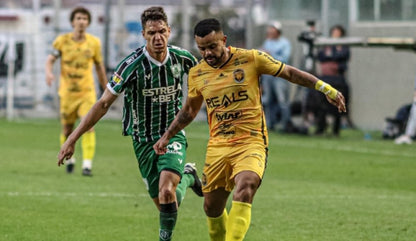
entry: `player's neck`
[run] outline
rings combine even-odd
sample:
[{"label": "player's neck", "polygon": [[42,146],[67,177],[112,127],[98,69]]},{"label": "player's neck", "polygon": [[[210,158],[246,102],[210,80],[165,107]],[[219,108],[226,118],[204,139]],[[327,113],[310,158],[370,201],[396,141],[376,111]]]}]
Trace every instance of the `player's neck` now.
[{"label": "player's neck", "polygon": [[86,35],[85,31],[75,31],[74,29],[72,39],[76,42],[81,42],[85,40],[86,39]]},{"label": "player's neck", "polygon": [[230,49],[229,47],[225,47],[225,50],[223,56],[221,58],[221,63],[218,64],[218,66],[213,66],[216,68],[218,68],[222,66],[229,60],[230,56]]},{"label": "player's neck", "polygon": [[146,49],[149,54],[149,56],[150,56],[154,59],[161,63],[163,63],[163,62],[165,59],[167,55],[167,50],[160,53],[156,53],[152,51],[149,51],[149,49]]}]

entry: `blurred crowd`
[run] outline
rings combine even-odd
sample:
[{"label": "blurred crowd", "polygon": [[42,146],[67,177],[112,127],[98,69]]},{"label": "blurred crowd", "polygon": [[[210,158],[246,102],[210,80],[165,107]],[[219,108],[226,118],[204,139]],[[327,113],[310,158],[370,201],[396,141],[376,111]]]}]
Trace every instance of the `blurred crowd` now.
[{"label": "blurred crowd", "polygon": [[[324,95],[322,95],[317,91],[299,87],[296,89],[294,98],[291,98],[291,92],[290,83],[278,77],[268,76],[263,76],[262,79],[263,102],[267,124],[270,131],[277,131],[287,133],[293,133],[323,135],[327,133],[329,124],[332,124],[332,135],[339,136],[341,128],[354,128],[353,123],[348,114],[342,114],[338,113],[337,109],[327,102]],[[316,75],[321,79],[341,91],[346,98],[347,106],[349,102],[349,87],[346,74],[350,57],[350,51],[348,46],[326,46],[321,48],[315,49],[313,44],[315,39],[322,34],[317,31],[315,25],[315,21],[307,21],[308,29],[300,34],[298,38],[303,44],[303,60],[301,65],[301,69],[309,73]],[[291,44],[283,34],[281,22],[275,21],[271,21],[267,27],[265,39],[261,49],[269,54],[276,59],[289,65],[290,63],[292,49]],[[340,38],[346,36],[346,31],[342,25],[333,25],[328,33],[331,38]],[[299,121],[295,121],[296,117],[300,117]]]}]

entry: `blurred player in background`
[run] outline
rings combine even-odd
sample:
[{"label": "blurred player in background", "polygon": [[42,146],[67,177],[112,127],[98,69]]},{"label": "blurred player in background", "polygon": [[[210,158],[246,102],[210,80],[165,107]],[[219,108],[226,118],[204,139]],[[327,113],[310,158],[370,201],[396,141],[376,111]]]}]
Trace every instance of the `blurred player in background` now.
[{"label": "blurred player in background", "polygon": [[398,144],[411,144],[412,142],[412,137],[416,136],[416,78],[415,80],[414,93],[412,106],[411,107],[409,117],[407,121],[405,132],[404,134],[395,139],[395,143]]},{"label": "blurred player in background", "polygon": [[[346,112],[343,94],[312,75],[276,60],[269,55],[258,50],[248,50],[225,46],[227,38],[224,34],[218,19],[206,19],[201,21],[195,26],[194,35],[200,53],[204,59],[198,65],[191,69],[189,76],[189,91],[186,103],[168,129],[154,146],[156,153],[162,156],[169,151],[168,145],[171,139],[193,120],[197,114],[203,102],[206,104],[210,135],[203,174],[204,209],[208,219],[209,233],[212,241],[232,241],[243,240],[249,227],[251,216],[251,208],[254,196],[261,182],[266,166],[268,142],[267,130],[261,103],[259,76],[263,74],[278,76],[297,84],[316,89],[326,94],[328,101],[337,106],[340,112]],[[235,186],[232,204],[229,214],[225,209],[228,197]]]},{"label": "blurred player in background", "polygon": [[[77,7],[70,13],[70,20],[73,30],[72,32],[60,35],[54,40],[52,53],[48,55],[46,65],[46,82],[50,87],[55,79],[53,72],[53,65],[58,58],[61,58],[60,65],[61,72],[60,77],[59,95],[60,99],[60,115],[62,128],[60,138],[61,146],[74,129],[74,125],[78,117],[82,119],[96,102],[96,94],[92,69],[94,64],[100,85],[104,89],[107,83],[105,69],[102,56],[100,40],[96,37],[85,32],[91,21],[91,15],[89,11],[82,7]],[[82,174],[86,176],[91,176],[92,161],[95,153],[96,139],[95,133],[93,127],[83,135],[82,142],[82,156],[83,154]],[[72,158],[67,161],[67,172],[72,174],[76,159]]]},{"label": "blurred player in background", "polygon": [[159,241],[171,240],[177,217],[178,206],[184,198],[187,187],[191,187],[197,195],[202,196],[201,183],[197,176],[194,164],[190,163],[185,164],[187,142],[184,131],[178,133],[169,142],[167,154],[163,156],[157,156],[152,147],[164,133],[182,107],[182,86],[184,77],[197,62],[196,58],[186,50],[167,44],[171,32],[165,12],[162,7],[151,7],[142,12],[141,19],[143,27],[142,34],[146,41],[146,45],[137,49],[123,60],[117,67],[102,96],[63,145],[58,157],[58,165],[63,164],[64,160],[70,158],[74,151],[75,143],[81,135],[94,126],[105,114],[118,95],[124,92],[123,126],[123,135],[128,135],[132,137],[133,146],[139,166],[140,171],[149,193],[160,212],[160,224]]}]

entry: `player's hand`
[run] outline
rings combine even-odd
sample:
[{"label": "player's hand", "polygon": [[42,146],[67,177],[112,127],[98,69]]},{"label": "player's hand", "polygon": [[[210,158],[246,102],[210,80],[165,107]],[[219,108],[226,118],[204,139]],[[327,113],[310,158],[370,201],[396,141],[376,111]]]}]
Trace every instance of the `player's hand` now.
[{"label": "player's hand", "polygon": [[167,151],[166,145],[167,146],[169,142],[169,139],[168,139],[163,136],[153,145],[153,148],[156,154],[159,155],[164,155]]},{"label": "player's hand", "polygon": [[346,110],[345,99],[343,95],[340,91],[338,91],[335,99],[331,99],[327,94],[326,97],[328,101],[328,102],[337,107],[339,112],[342,113],[348,111]]},{"label": "player's hand", "polygon": [[48,86],[51,86],[55,79],[55,75],[54,77],[53,73],[47,73],[46,76],[46,82]]},{"label": "player's hand", "polygon": [[64,165],[65,160],[67,160],[71,158],[74,152],[75,147],[75,143],[71,143],[67,141],[62,145],[62,146],[58,154],[58,166]]}]

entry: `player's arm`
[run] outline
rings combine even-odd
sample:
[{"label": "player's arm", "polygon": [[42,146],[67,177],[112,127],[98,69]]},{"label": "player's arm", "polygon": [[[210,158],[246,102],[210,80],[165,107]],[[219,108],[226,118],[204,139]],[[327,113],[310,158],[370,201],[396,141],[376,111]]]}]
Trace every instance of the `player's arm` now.
[{"label": "player's arm", "polygon": [[71,158],[74,152],[75,143],[81,136],[95,125],[107,112],[112,103],[116,100],[117,96],[112,93],[107,89],[105,89],[104,93],[98,101],[94,105],[83,119],[76,129],[70,135],[62,146],[60,151],[58,155],[58,166],[63,165],[65,160]]},{"label": "player's arm", "polygon": [[174,136],[181,130],[191,123],[198,113],[201,107],[203,100],[203,96],[198,96],[196,97],[188,97],[185,104],[183,108],[179,111],[174,120],[168,128],[168,129],[160,139],[155,143],[153,147],[157,155],[162,155],[166,153],[166,147],[170,139]]},{"label": "player's arm", "polygon": [[95,64],[95,67],[99,82],[100,85],[103,90],[107,89],[106,88],[107,82],[106,72],[105,67],[103,62]]},{"label": "player's arm", "polygon": [[313,88],[325,94],[328,101],[332,104],[337,107],[339,112],[346,112],[345,99],[341,92],[340,92],[335,89],[330,85],[326,83],[314,76],[304,71],[302,71],[289,65],[286,65],[282,72],[281,72],[279,76],[293,83],[310,88]]},{"label": "player's arm", "polygon": [[57,59],[57,57],[51,54],[50,53],[47,57],[46,63],[45,66],[46,82],[48,86],[51,86],[53,82],[55,79],[55,77],[53,73],[53,66],[55,62]]}]

